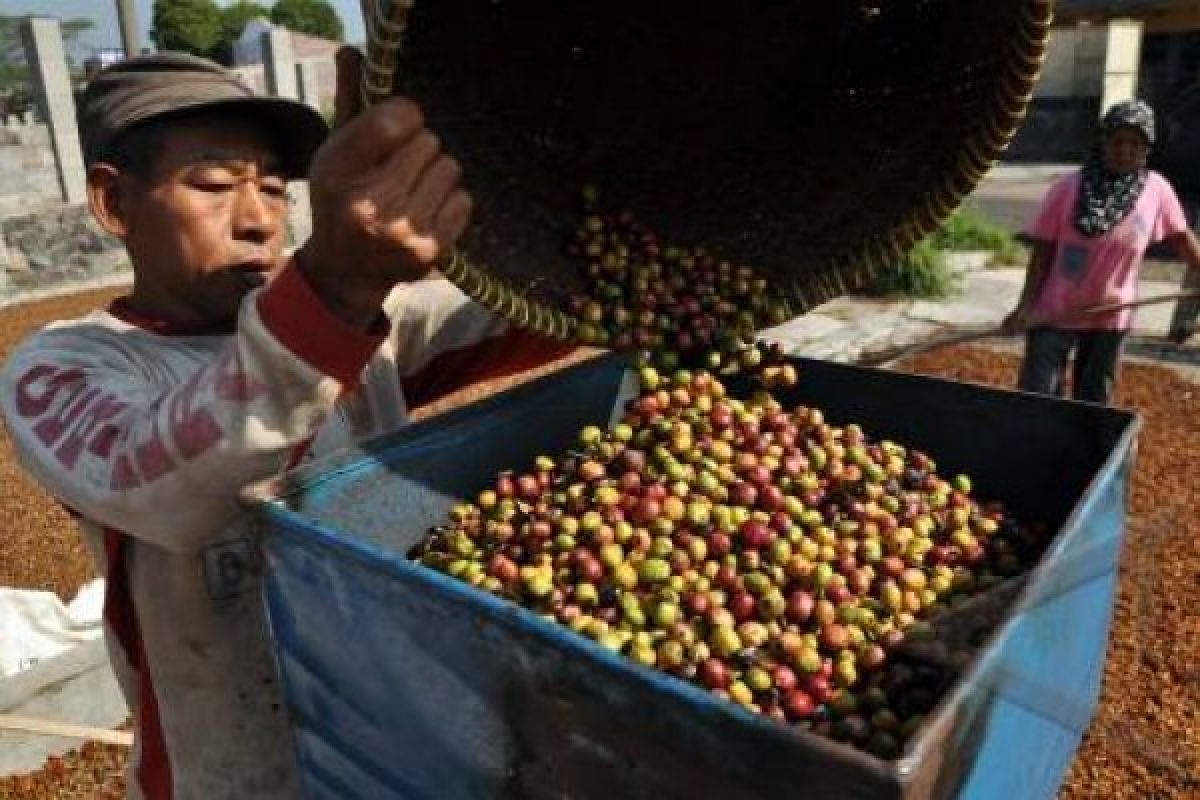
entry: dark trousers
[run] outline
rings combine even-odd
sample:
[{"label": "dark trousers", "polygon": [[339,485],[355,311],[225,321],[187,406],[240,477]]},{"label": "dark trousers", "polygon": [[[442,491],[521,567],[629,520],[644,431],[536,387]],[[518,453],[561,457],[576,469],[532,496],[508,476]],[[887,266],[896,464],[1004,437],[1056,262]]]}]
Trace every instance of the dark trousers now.
[{"label": "dark trousers", "polygon": [[1106,405],[1111,398],[1122,344],[1127,332],[1106,330],[1080,331],[1043,327],[1027,332],[1025,354],[1022,362],[1018,384],[1021,390],[1062,397],[1064,390],[1068,357],[1075,351],[1072,374],[1073,399]]}]

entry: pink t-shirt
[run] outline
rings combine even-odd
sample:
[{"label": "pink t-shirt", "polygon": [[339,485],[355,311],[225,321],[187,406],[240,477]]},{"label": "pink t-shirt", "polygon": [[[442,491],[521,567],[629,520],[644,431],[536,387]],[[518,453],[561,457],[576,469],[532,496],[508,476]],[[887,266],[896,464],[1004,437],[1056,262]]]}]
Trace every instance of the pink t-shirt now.
[{"label": "pink t-shirt", "polygon": [[[1074,225],[1081,174],[1077,172],[1060,179],[1047,193],[1039,212],[1026,232],[1032,237],[1053,243],[1055,250],[1053,265],[1034,302],[1032,312],[1036,321],[1074,310],[1102,304],[1133,301],[1137,294],[1137,276],[1143,256],[1150,245],[1187,230],[1187,220],[1177,196],[1167,180],[1152,170],[1133,211],[1106,233],[1095,238],[1082,235]],[[1055,326],[1073,329],[1129,330],[1134,311],[1125,310],[1110,314],[1085,317]]]}]

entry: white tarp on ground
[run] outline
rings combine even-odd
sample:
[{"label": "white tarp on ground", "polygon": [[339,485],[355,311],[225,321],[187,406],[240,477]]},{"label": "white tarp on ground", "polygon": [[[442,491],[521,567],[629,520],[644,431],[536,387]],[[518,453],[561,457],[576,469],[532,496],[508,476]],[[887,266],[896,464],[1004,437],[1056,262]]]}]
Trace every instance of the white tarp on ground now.
[{"label": "white tarp on ground", "polygon": [[0,588],[0,679],[27,669],[45,659],[61,654],[79,643],[102,636],[103,579],[97,579],[81,588],[71,604],[64,604],[53,592]]}]

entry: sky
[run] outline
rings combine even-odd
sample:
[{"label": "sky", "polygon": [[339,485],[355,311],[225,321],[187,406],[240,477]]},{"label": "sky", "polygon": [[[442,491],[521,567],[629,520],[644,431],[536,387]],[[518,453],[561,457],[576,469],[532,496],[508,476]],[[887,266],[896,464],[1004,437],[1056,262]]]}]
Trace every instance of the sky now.
[{"label": "sky", "polygon": [[[115,0],[0,0],[0,15],[11,15],[36,14],[63,18],[80,17],[91,17],[95,22],[95,28],[80,37],[82,44],[97,48],[115,48],[121,46]],[[329,0],[341,17],[348,42],[361,42],[364,38],[362,19],[359,0]],[[149,46],[148,30],[150,25],[153,0],[135,0],[138,21],[141,32],[143,46]],[[260,4],[269,7],[274,0],[258,0]],[[218,5],[228,5],[228,0],[217,0]]]}]

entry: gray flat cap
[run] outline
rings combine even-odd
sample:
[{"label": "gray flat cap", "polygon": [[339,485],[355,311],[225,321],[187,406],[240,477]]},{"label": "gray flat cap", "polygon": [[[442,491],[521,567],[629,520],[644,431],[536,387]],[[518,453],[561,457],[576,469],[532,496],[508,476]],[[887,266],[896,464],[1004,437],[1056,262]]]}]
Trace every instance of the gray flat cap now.
[{"label": "gray flat cap", "polygon": [[104,160],[112,144],[120,134],[141,123],[179,113],[211,109],[225,109],[264,121],[275,133],[284,167],[288,178],[303,178],[314,153],[329,132],[323,116],[309,106],[290,99],[257,95],[231,71],[211,61],[183,53],[161,52],[118,62],[99,72],[89,83],[82,96],[79,111],[85,160],[89,164]]}]

